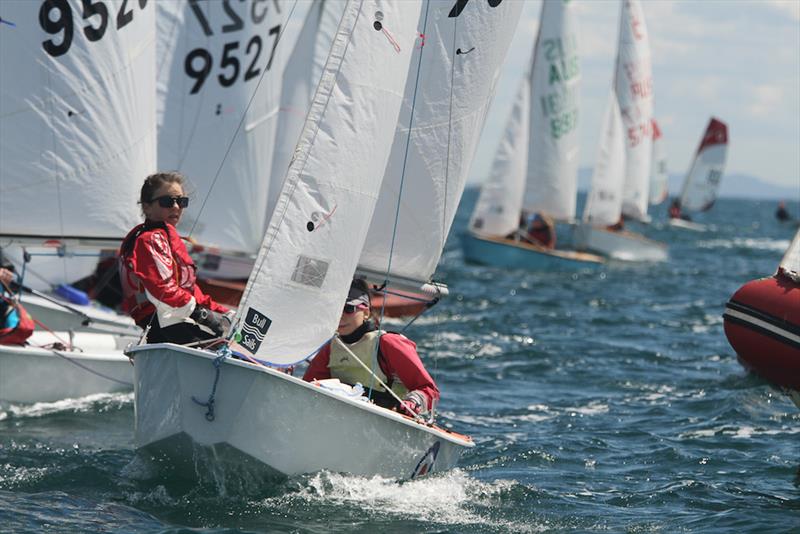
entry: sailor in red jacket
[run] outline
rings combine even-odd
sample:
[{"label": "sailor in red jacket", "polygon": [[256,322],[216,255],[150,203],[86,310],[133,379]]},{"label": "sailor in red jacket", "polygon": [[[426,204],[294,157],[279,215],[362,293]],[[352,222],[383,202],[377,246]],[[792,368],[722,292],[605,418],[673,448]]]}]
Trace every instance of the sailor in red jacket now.
[{"label": "sailor in red jacket", "polygon": [[[415,343],[401,334],[387,332],[377,329],[370,319],[370,304],[368,287],[363,280],[355,280],[351,286],[337,331],[341,339],[354,355],[375,373],[402,401],[402,410],[413,414],[430,415],[440,396],[438,387],[423,365],[417,352]],[[307,381],[336,378],[350,385],[361,383],[374,402],[384,407],[396,409],[401,408],[396,399],[384,390],[371,374],[354,360],[353,355],[334,341],[323,347],[310,364],[303,377]]]},{"label": "sailor in red jacket", "polygon": [[123,307],[141,328],[149,326],[148,343],[171,342],[182,344],[226,335],[230,323],[230,314],[227,308],[215,302],[196,285],[195,266],[175,227],[178,223],[189,199],[184,195],[182,174],[172,172],[152,174],[146,179],[141,191],[140,200],[146,221],[132,230],[124,240],[120,250],[120,277],[123,290]]}]

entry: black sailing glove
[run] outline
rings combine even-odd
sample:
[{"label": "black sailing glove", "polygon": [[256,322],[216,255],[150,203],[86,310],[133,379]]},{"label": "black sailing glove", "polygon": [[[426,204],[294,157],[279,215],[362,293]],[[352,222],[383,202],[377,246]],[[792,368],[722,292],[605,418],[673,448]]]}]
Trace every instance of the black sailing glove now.
[{"label": "black sailing glove", "polygon": [[196,306],[195,309],[190,316],[196,323],[209,329],[217,336],[222,337],[226,334],[231,324],[230,319],[222,314],[200,306]]}]

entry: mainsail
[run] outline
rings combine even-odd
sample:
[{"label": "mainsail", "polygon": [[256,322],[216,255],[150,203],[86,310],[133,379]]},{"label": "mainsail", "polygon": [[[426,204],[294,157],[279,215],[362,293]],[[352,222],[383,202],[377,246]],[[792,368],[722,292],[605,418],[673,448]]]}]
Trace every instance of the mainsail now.
[{"label": "mainsail", "polygon": [[714,203],[724,170],[728,145],[728,132],[726,124],[713,117],[709,123],[701,141],[683,185],[680,202],[682,212],[693,212],[709,210]]},{"label": "mainsail", "polygon": [[[0,136],[0,232],[4,257],[19,267],[33,256],[25,268],[27,285],[41,290],[89,276],[95,269],[99,247],[114,248],[142,216],[136,203],[143,178],[156,169],[155,84],[155,9],[152,3],[141,5],[130,2],[104,2],[104,9],[90,12],[78,2],[40,2],[15,0],[0,2]],[[59,244],[58,254],[53,248],[41,246],[43,242]]]},{"label": "mainsail", "polygon": [[270,184],[269,177],[280,95],[283,64],[289,48],[281,36],[289,10],[280,2],[231,2],[176,0],[156,3],[159,18],[158,67],[159,126],[158,133],[158,165],[160,169],[181,171],[188,177],[193,189],[193,201],[184,216],[180,230],[205,245],[213,245],[232,252],[255,253],[258,249],[268,218],[266,208]]},{"label": "mainsail", "polygon": [[120,240],[141,218],[136,202],[143,178],[155,170],[155,8],[154,3],[109,1],[93,12],[78,2],[37,2],[20,0],[0,2],[0,92],[0,234],[37,238],[76,238]]},{"label": "mainsail", "polygon": [[319,0],[311,5],[293,50],[286,63],[283,75],[278,122],[274,144],[270,180],[271,184],[266,209],[267,216],[272,213],[303,127],[307,113],[326,61],[333,37],[341,18],[343,2],[335,0]]},{"label": "mainsail", "polygon": [[495,157],[489,177],[483,186],[471,220],[471,228],[482,233],[504,236],[517,228],[521,211],[534,212],[543,211],[559,219],[574,219],[577,188],[578,143],[577,130],[579,110],[578,88],[580,77],[577,38],[577,22],[572,12],[573,4],[563,1],[543,2],[537,39],[535,43],[530,75],[524,76],[502,140]]},{"label": "mainsail", "polygon": [[601,141],[598,146],[598,151],[592,176],[591,184],[583,214],[583,220],[590,225],[605,226],[617,223],[620,217],[622,202],[622,190],[625,174],[625,131],[620,112],[617,98],[613,89],[610,94],[603,125],[601,132]]},{"label": "mainsail", "polygon": [[518,229],[523,200],[529,148],[529,115],[531,94],[530,87],[530,76],[526,74],[523,79],[506,125],[506,129],[499,145],[488,177],[481,187],[480,194],[470,221],[470,228],[477,232],[497,236],[505,236]]},{"label": "mainsail", "polygon": [[335,330],[370,222],[392,145],[412,53],[418,37],[416,27],[420,13],[420,1],[398,0],[350,0],[346,5],[294,156],[234,322],[240,329],[233,347],[278,365],[295,363],[308,357],[330,338]]},{"label": "mainsail", "polygon": [[800,283],[800,229],[798,229],[789,247],[783,257],[779,266],[779,271],[781,271],[787,276]]},{"label": "mainsail", "polygon": [[422,284],[429,281],[437,266],[461,196],[500,71],[524,3],[513,1],[454,2],[428,2],[422,13],[427,23],[418,25],[424,41],[415,48],[412,70],[405,85],[405,99],[379,199],[359,263],[359,269],[395,279],[401,278]]},{"label": "mainsail", "polygon": [[646,220],[649,197],[649,181],[652,153],[653,83],[649,39],[645,23],[643,11],[639,0],[624,0],[621,9],[620,28],[614,87],[619,103],[620,112],[626,131],[626,160],[622,210],[623,214],[632,218]]},{"label": "mainsail", "polygon": [[655,119],[653,119],[652,126],[653,133],[652,152],[649,201],[650,205],[657,205],[664,201],[668,195],[668,174],[666,157],[664,153],[662,133]]}]

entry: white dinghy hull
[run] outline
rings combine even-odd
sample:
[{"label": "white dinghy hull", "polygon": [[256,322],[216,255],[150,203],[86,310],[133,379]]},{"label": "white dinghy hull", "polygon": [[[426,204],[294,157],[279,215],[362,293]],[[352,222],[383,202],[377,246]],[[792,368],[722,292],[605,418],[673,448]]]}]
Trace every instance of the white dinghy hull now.
[{"label": "white dinghy hull", "polygon": [[679,228],[692,231],[703,232],[707,231],[707,226],[702,224],[696,223],[682,219],[678,218],[672,218],[668,220],[668,225],[675,228]]},{"label": "white dinghy hull", "polygon": [[195,401],[207,402],[215,380],[215,353],[169,344],[157,344],[132,348],[135,359],[135,442],[137,449],[175,467],[178,474],[192,477],[201,471],[196,463],[207,457],[215,470],[222,469],[226,474],[251,473],[255,467],[267,475],[289,476],[326,470],[357,475],[404,479],[453,468],[464,450],[475,446],[469,438],[420,423],[394,412],[354,398],[345,397],[276,370],[230,358],[222,361],[214,395],[213,418],[207,418],[208,409]]},{"label": "white dinghy hull", "polygon": [[668,257],[668,249],[666,245],[632,232],[624,231],[613,231],[584,224],[580,224],[576,227],[574,237],[577,250],[587,250],[604,255],[612,259],[627,261],[654,262],[666,261]]},{"label": "white dinghy hull", "polygon": [[[101,393],[111,393],[132,390],[133,368],[121,349],[114,347],[117,341],[113,336],[83,333],[73,336],[73,343],[84,348],[84,352],[45,349],[31,346],[0,345],[0,401],[18,403],[49,402]],[[62,333],[66,340],[70,333]]]}]

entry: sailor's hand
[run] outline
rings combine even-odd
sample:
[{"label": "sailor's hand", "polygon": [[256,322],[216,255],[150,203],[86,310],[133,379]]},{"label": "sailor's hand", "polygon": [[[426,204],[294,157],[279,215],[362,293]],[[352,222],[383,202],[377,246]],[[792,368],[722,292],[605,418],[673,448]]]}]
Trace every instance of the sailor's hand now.
[{"label": "sailor's hand", "polygon": [[403,400],[401,404],[400,411],[401,413],[412,416],[419,415],[422,410],[421,406],[415,402],[411,400]]},{"label": "sailor's hand", "polygon": [[401,404],[400,409],[401,413],[405,413],[414,416],[427,412],[427,398],[422,392],[414,390],[405,395]]},{"label": "sailor's hand", "polygon": [[219,313],[204,307],[197,306],[190,316],[198,324],[207,328],[213,332],[217,337],[223,337],[227,332],[230,327],[230,319]]}]

